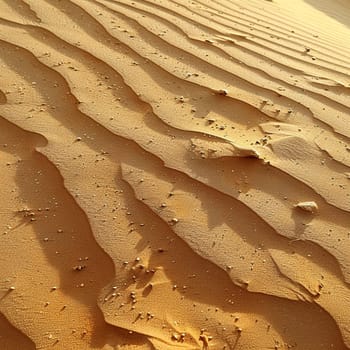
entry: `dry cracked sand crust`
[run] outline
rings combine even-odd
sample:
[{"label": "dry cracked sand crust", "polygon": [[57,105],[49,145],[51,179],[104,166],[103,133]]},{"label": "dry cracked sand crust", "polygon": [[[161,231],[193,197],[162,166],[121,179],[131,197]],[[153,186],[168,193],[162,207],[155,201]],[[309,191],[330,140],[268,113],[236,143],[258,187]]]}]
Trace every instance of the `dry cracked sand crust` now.
[{"label": "dry cracked sand crust", "polygon": [[0,0],[0,350],[78,349],[129,350],[213,349],[258,350],[267,349],[336,350],[350,349],[350,5],[346,0]]}]

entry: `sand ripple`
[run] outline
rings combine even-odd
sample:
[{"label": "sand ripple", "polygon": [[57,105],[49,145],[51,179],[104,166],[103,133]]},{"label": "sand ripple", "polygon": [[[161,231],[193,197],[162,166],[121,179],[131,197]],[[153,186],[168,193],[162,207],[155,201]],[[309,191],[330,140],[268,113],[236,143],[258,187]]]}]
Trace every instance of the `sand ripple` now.
[{"label": "sand ripple", "polygon": [[325,350],[350,348],[350,103],[350,6],[345,0],[295,0],[292,5],[279,0],[0,0],[0,155],[2,174],[0,182],[0,263],[0,349],[208,349],[276,349]]}]

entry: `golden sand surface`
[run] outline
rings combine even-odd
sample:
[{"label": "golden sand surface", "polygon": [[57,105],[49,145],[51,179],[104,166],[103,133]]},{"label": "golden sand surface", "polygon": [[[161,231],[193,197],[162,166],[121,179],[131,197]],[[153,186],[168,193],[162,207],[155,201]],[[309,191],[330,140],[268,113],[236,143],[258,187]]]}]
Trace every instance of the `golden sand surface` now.
[{"label": "golden sand surface", "polygon": [[210,350],[263,350],[267,349],[350,350],[350,1],[344,0],[0,0],[0,350],[94,349],[147,350],[197,349]]}]

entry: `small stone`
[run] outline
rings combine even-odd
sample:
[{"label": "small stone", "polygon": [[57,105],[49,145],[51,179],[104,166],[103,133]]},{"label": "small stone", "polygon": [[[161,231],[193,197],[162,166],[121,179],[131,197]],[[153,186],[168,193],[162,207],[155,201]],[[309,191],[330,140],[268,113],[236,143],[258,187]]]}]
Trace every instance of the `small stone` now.
[{"label": "small stone", "polygon": [[225,96],[229,95],[228,94],[228,90],[226,89],[220,89],[216,92],[220,95]]},{"label": "small stone", "polygon": [[171,336],[172,340],[178,341],[180,339],[180,335],[177,333],[172,333],[172,338]]},{"label": "small stone", "polygon": [[315,213],[318,209],[318,208],[317,204],[313,201],[308,201],[304,202],[299,202],[296,206],[296,207],[308,212]]},{"label": "small stone", "polygon": [[211,119],[213,118],[209,119],[207,120],[209,121],[207,121],[209,125],[210,125],[216,122],[216,119]]}]

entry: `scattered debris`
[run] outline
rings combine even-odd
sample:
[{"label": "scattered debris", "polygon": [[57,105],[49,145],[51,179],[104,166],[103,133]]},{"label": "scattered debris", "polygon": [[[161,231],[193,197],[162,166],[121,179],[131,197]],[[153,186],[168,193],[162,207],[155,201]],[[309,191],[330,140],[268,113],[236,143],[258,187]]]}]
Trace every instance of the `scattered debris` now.
[{"label": "scattered debris", "polygon": [[73,270],[77,271],[81,271],[86,268],[86,265],[77,265],[73,267]]}]

